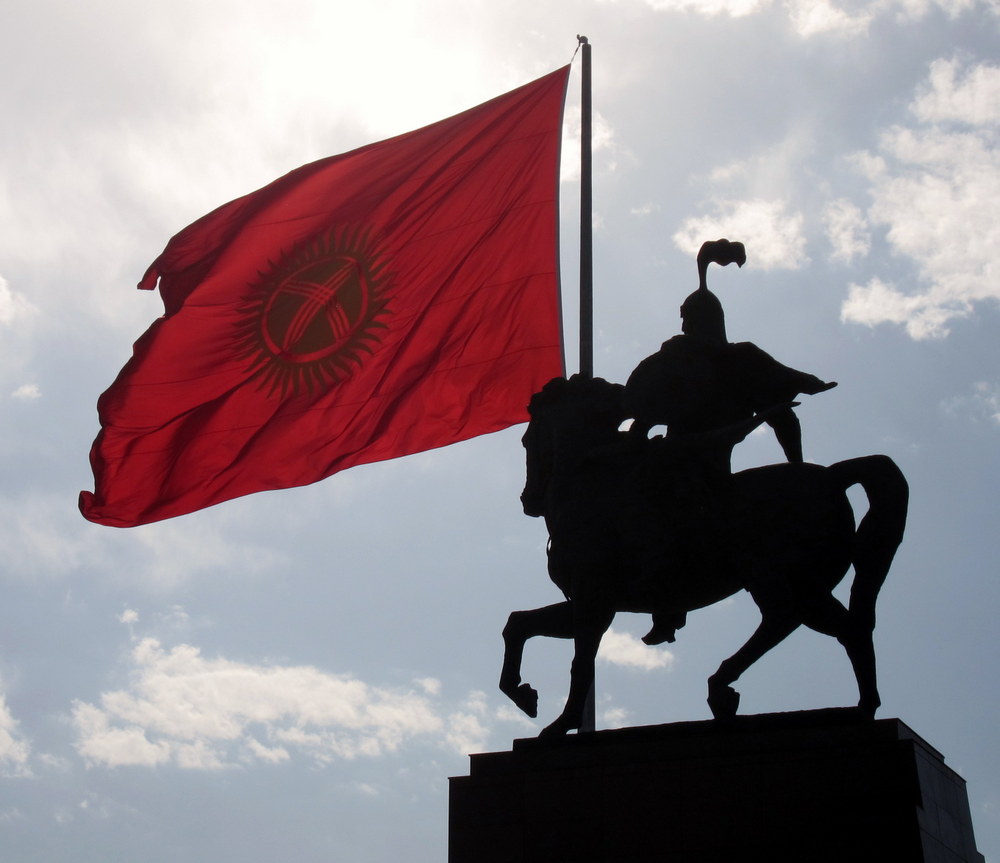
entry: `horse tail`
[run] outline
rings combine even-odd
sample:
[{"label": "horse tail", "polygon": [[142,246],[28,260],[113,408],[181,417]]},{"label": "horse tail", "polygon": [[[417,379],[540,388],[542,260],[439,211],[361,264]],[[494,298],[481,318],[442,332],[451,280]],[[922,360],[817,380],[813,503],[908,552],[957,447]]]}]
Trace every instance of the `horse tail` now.
[{"label": "horse tail", "polygon": [[856,530],[852,558],[855,571],[849,606],[850,617],[858,624],[870,630],[874,629],[876,599],[887,575],[895,553],[903,537],[908,507],[908,485],[898,466],[886,455],[872,455],[839,462],[829,468],[844,490],[856,484],[861,485],[869,501],[869,509]]}]

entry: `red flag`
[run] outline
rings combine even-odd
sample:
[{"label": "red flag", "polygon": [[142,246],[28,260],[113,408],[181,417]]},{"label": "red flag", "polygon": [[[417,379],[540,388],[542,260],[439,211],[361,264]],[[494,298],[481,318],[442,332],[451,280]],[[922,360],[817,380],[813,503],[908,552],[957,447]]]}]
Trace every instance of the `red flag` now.
[{"label": "red flag", "polygon": [[159,287],[166,311],[135,344],[132,358],[97,404],[102,429],[90,450],[96,492],[80,492],[80,511],[91,521],[122,528],[169,518],[254,492],[310,484],[348,467],[436,448],[525,421],[529,396],[562,370],[557,233],[559,146],[568,66],[501,97],[431,126],[307,165],[204,216],[177,234],[150,267],[139,287]]}]

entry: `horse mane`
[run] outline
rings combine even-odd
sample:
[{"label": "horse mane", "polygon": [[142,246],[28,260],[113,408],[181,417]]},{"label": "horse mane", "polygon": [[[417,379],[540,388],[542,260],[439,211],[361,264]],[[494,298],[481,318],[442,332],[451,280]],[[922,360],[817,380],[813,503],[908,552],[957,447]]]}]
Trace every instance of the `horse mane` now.
[{"label": "horse mane", "polygon": [[627,416],[623,405],[624,385],[610,382],[602,378],[590,378],[577,373],[568,378],[558,377],[551,380],[538,392],[533,395],[528,406],[529,414],[534,417],[547,408],[572,402],[577,404],[584,403],[596,413],[618,415],[622,421]]}]

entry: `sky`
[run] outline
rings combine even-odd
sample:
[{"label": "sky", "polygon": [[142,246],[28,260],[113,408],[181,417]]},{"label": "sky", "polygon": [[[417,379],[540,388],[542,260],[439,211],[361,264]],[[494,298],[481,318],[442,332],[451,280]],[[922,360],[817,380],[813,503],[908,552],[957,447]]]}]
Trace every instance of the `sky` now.
[{"label": "sky", "polygon": [[[187,0],[142,4],[117,0],[6,0],[0,41],[0,543],[0,852],[6,861],[214,861],[443,861],[447,851],[448,777],[468,773],[468,753],[505,750],[558,715],[568,686],[569,644],[537,639],[525,653],[525,677],[541,692],[538,722],[522,717],[496,689],[506,615],[562,599],[545,574],[545,525],[522,514],[523,426],[424,454],[352,469],[311,487],[254,495],[170,521],[122,531],[85,522],[76,508],[79,490],[93,488],[87,454],[98,427],[95,402],[129,357],[133,342],[163,310],[158,296],[133,287],[170,237],[200,215],[302,164],[443,119],[568,63],[581,33],[594,44],[595,373],[618,382],[679,329],[678,305],[697,284],[694,256],[701,241],[724,236],[747,244],[747,266],[712,269],[709,283],[725,305],[730,339],[752,341],[784,363],[841,384],[799,407],[806,459],[823,464],[882,451],[897,461],[912,485],[908,531],[880,598],[876,643],[883,705],[878,716],[902,719],[966,779],[979,851],[1000,862],[1000,748],[996,741],[1000,532],[1000,262],[1000,4],[994,0],[503,0],[368,0]],[[620,615],[598,660],[598,727],[709,719],[705,679],[756,627],[756,607],[744,594],[691,615],[675,644],[652,649],[637,642],[649,619]],[[743,675],[741,713],[850,706],[858,696],[845,654],[832,639],[800,630]],[[561,189],[562,270],[568,368],[577,369],[579,58],[569,83]],[[782,459],[772,435],[758,433],[740,445],[733,459],[739,469]]]}]

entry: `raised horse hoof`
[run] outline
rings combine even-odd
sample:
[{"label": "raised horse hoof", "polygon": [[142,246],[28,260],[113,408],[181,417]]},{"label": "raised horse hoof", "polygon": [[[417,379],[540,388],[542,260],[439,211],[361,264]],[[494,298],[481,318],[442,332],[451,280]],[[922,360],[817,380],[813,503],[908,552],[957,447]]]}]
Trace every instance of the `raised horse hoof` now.
[{"label": "raised horse hoof", "polygon": [[531,718],[536,718],[537,714],[538,694],[536,690],[526,683],[522,683],[510,696],[515,705]]},{"label": "raised horse hoof", "polygon": [[736,716],[741,694],[728,685],[713,685],[709,683],[709,695],[707,700],[713,715],[716,720],[730,719]]}]

